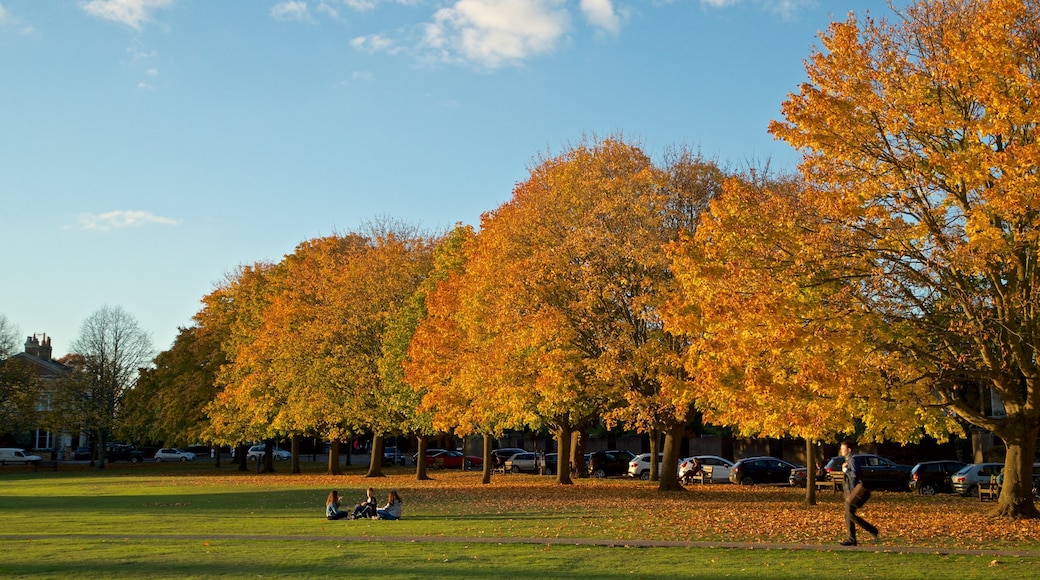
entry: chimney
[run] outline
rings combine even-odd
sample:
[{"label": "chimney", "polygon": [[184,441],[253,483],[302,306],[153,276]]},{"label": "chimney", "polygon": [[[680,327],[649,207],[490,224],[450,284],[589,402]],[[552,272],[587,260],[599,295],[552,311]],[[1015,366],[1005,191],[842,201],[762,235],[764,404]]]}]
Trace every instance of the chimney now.
[{"label": "chimney", "polygon": [[39,341],[35,335],[27,337],[25,344],[25,353],[35,356],[39,356],[39,349],[40,345]]},{"label": "chimney", "polygon": [[51,360],[52,356],[51,338],[44,335],[43,341],[39,349],[39,357],[45,360]]}]

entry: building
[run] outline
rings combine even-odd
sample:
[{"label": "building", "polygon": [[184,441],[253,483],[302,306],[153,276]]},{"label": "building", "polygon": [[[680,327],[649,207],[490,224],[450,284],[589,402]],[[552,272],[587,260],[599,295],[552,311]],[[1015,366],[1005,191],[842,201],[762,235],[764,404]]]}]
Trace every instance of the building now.
[{"label": "building", "polygon": [[[41,396],[37,406],[38,410],[45,410],[49,405],[52,394],[61,380],[72,373],[72,368],[52,359],[51,338],[43,335],[42,339],[34,335],[27,337],[24,351],[11,356],[10,360],[20,361],[33,369],[39,381],[41,388]],[[37,451],[59,450],[64,452],[73,448],[73,438],[67,434],[55,434],[45,429],[37,428],[30,432],[28,446]]]}]

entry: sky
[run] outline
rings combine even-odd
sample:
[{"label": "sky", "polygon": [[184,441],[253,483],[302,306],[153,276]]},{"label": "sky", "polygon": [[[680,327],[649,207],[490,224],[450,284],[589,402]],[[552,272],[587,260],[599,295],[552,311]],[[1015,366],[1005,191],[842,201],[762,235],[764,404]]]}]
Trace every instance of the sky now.
[{"label": "sky", "polygon": [[583,139],[621,135],[659,161],[669,148],[689,147],[731,169],[763,164],[794,170],[799,155],[765,131],[770,120],[780,118],[780,105],[805,79],[804,61],[828,24],[849,14],[891,16],[884,2],[863,0],[0,0],[0,311],[22,334],[51,336],[55,359],[69,351],[87,317],[105,305],[123,307],[151,336],[156,352],[167,349],[201,306],[200,301],[241,264],[278,261],[304,240],[351,231],[388,218],[436,232],[460,223],[479,225],[480,215],[503,204],[541,158],[562,153]]}]

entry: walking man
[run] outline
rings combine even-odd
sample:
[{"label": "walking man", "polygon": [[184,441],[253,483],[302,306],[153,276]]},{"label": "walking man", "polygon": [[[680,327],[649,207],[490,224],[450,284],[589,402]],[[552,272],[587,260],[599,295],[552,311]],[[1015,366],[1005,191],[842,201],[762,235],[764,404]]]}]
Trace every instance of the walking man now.
[{"label": "walking man", "polygon": [[875,526],[865,520],[856,513],[870,498],[870,492],[863,484],[860,479],[860,458],[854,454],[856,449],[855,441],[847,440],[840,445],[840,454],[846,459],[842,469],[845,476],[845,518],[848,534],[847,538],[839,543],[844,546],[857,546],[856,527],[858,525],[871,535],[876,542],[879,532]]}]

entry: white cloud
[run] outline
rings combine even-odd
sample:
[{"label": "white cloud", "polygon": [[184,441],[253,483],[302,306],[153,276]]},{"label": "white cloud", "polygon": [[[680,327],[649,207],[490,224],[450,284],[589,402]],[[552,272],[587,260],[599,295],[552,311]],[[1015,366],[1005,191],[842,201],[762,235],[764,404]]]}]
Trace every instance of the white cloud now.
[{"label": "white cloud", "polygon": [[277,3],[270,10],[270,14],[275,20],[284,21],[311,21],[312,19],[306,2],[299,0],[288,0]]},{"label": "white cloud", "polygon": [[0,22],[4,22],[8,17],[8,14],[6,10],[3,6],[4,5],[0,4]]},{"label": "white cloud", "polygon": [[363,50],[367,52],[394,52],[396,48],[395,43],[390,39],[382,35],[377,34],[368,36],[356,37],[350,41],[351,46],[356,49]]},{"label": "white cloud", "polygon": [[580,5],[581,9],[589,23],[596,27],[609,32],[616,33],[620,30],[620,19],[613,6],[612,0],[581,0]]},{"label": "white cloud", "polygon": [[85,230],[104,231],[134,227],[141,227],[148,224],[171,225],[177,225],[179,221],[155,215],[149,212],[137,210],[118,210],[99,214],[87,213],[81,214],[78,219],[80,226]]},{"label": "white cloud", "polygon": [[560,0],[458,0],[452,7],[440,9],[434,15],[433,22],[426,25],[424,43],[444,60],[466,60],[490,68],[519,63],[534,55],[550,52],[569,27],[569,17]]},{"label": "white cloud", "polygon": [[125,24],[139,31],[145,22],[151,20],[151,15],[155,10],[168,7],[172,4],[174,0],[87,0],[80,2],[80,6],[84,11],[93,16]]}]

